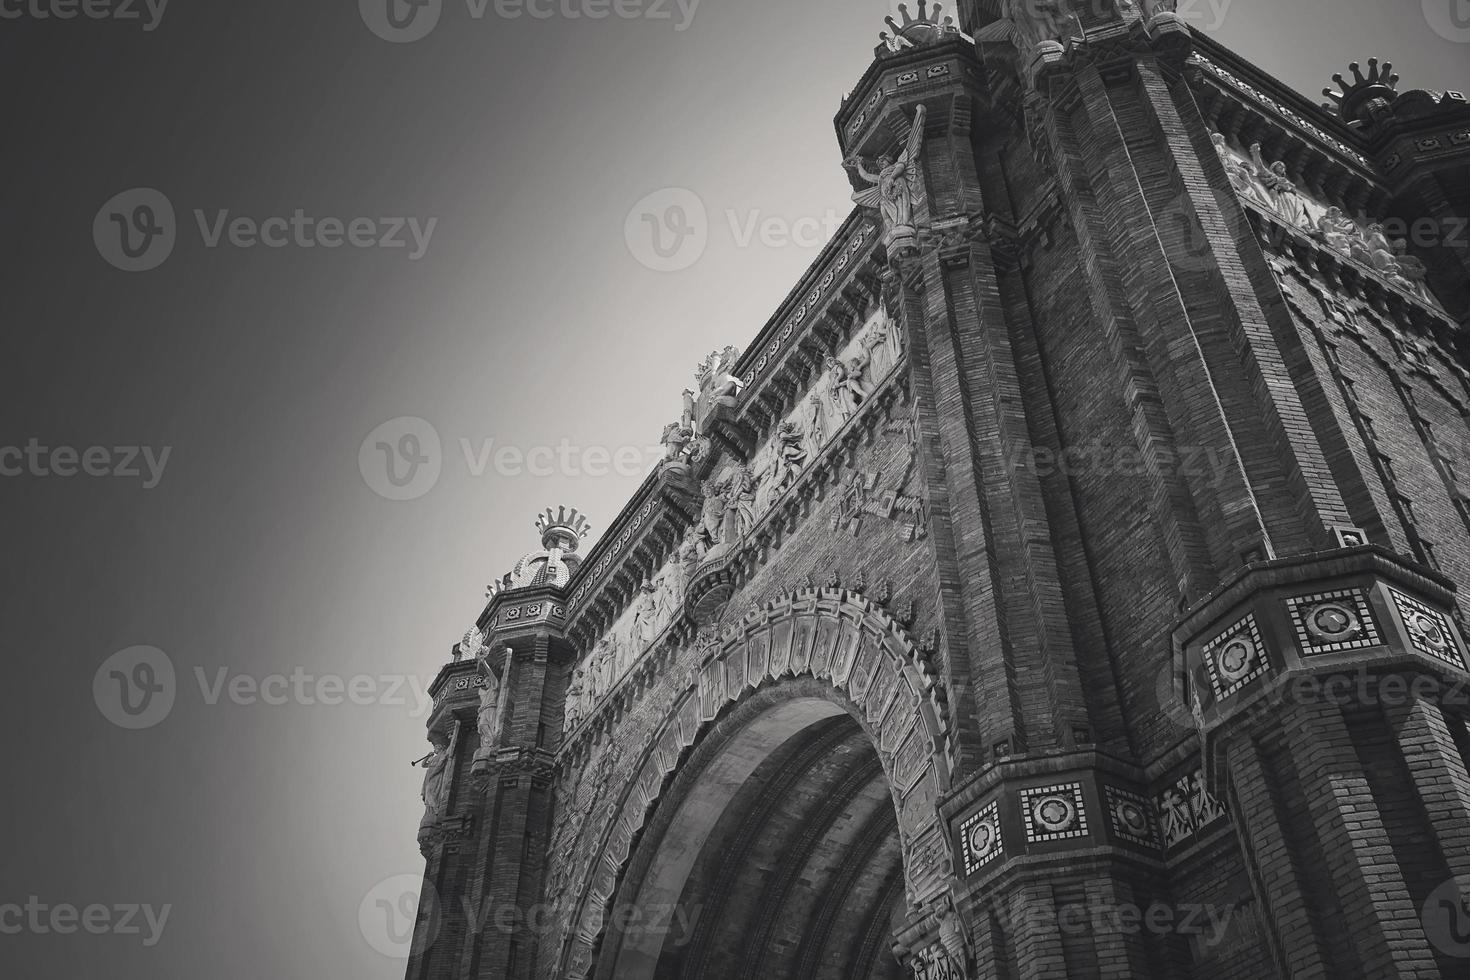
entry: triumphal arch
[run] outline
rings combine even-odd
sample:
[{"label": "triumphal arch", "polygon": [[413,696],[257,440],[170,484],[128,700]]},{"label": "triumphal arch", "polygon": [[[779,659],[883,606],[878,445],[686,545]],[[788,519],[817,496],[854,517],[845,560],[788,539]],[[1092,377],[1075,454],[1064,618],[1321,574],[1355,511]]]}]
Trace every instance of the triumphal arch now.
[{"label": "triumphal arch", "polygon": [[1470,402],[1463,332],[1470,323],[1470,105],[1462,93],[1409,90],[1386,63],[1357,64],[1311,101],[1192,29],[1175,5],[1155,0],[967,0],[950,13],[920,4],[889,23],[869,68],[837,110],[833,162],[852,176],[853,214],[749,345],[708,357],[662,436],[667,457],[591,548],[586,517],[563,507],[540,515],[538,545],[504,578],[436,681],[419,837],[427,866],[409,980],[877,979],[1470,976],[1470,697],[1458,586],[1470,582]]}]

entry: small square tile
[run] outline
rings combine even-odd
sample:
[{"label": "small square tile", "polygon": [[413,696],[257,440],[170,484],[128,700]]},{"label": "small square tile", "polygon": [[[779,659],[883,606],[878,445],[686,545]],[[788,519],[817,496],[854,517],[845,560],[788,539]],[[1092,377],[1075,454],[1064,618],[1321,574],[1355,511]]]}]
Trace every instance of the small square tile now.
[{"label": "small square tile", "polygon": [[1286,602],[1303,655],[1316,655],[1377,646],[1383,642],[1365,591],[1360,588],[1322,592],[1290,598]]},{"label": "small square tile", "polygon": [[992,802],[964,821],[960,827],[964,872],[968,877],[1003,853],[1003,845],[998,816],[998,802]]},{"label": "small square tile", "polygon": [[1466,665],[1448,621],[1442,613],[1396,589],[1390,588],[1390,592],[1406,628],[1411,642],[1417,650],[1464,670]]},{"label": "small square tile", "polygon": [[1106,784],[1104,788],[1111,827],[1115,835],[1121,839],[1147,847],[1158,847],[1159,838],[1153,808],[1144,797]]},{"label": "small square tile", "polygon": [[1223,700],[1243,688],[1253,680],[1266,673],[1269,663],[1254,615],[1248,614],[1204,646],[1203,657],[1217,701]]},{"label": "small square tile", "polygon": [[1083,837],[1089,832],[1080,782],[1021,790],[1020,799],[1028,842],[1043,842]]}]

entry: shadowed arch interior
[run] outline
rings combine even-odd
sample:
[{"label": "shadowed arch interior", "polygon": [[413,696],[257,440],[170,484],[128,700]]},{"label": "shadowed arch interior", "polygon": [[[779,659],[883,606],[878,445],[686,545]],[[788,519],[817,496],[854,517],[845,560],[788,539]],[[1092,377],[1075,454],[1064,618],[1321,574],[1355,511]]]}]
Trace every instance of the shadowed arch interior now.
[{"label": "shadowed arch interior", "polygon": [[624,980],[682,980],[686,978],[898,978],[901,973],[889,950],[894,912],[903,902],[903,868],[896,813],[884,771],[868,735],[830,689],[814,682],[791,680],[738,707],[705,735],[661,800],[638,845],[613,907],[624,912],[610,921],[596,975]]}]

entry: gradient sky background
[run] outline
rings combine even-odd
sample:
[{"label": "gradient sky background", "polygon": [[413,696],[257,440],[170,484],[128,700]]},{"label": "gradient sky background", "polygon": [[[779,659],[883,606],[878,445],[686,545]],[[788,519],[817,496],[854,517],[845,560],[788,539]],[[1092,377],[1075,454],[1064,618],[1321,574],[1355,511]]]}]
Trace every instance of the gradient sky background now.
[{"label": "gradient sky background", "polygon": [[[153,32],[136,22],[0,20],[4,135],[3,444],[173,446],[163,480],[0,478],[7,675],[0,718],[9,796],[1,816],[0,902],[172,904],[161,943],[145,950],[139,936],[0,936],[0,972],[12,976],[400,979],[404,964],[375,951],[359,929],[358,904],[383,879],[423,870],[415,841],[424,717],[407,705],[207,705],[193,673],[413,676],[425,686],[481,607],[484,586],[535,544],[534,513],[548,504],[578,505],[602,531],[640,479],[471,475],[458,445],[647,447],[674,416],[697,361],[713,348],[748,342],[820,248],[739,246],[725,215],[837,223],[850,208],[830,118],[868,63],[889,4],[880,0],[703,0],[685,32],[666,20],[471,19],[462,0],[449,0],[438,30],[417,44],[389,45],[366,30],[354,0],[174,0]],[[1390,56],[1410,88],[1470,86],[1470,48],[1433,33],[1414,0],[1237,0],[1195,22],[1300,89],[1315,93],[1351,60]],[[439,218],[427,255],[412,263],[403,251],[203,248],[192,209],[267,217],[300,208],[313,216]],[[111,195],[139,185],[163,190],[181,215],[180,243],[160,269],[130,276],[105,264],[92,245],[92,217]],[[124,732],[103,719],[92,699],[92,675],[111,653],[141,643],[165,650],[179,672],[179,698],[169,718],[149,731]],[[709,250],[687,271],[660,274],[639,265],[624,241],[624,221],[637,200],[666,186],[693,189],[710,213]],[[444,440],[443,476],[424,498],[396,503],[374,494],[358,471],[358,446],[377,425],[400,415],[429,419]]]}]

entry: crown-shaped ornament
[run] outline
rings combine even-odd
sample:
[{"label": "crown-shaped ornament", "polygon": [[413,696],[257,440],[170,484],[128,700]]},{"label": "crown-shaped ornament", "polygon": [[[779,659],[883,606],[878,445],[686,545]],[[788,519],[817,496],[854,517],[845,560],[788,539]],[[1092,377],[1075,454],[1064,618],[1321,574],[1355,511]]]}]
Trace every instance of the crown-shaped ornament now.
[{"label": "crown-shaped ornament", "polygon": [[1350,83],[1341,73],[1333,74],[1333,80],[1340,89],[1323,88],[1323,93],[1333,101],[1322,104],[1323,108],[1337,112],[1344,121],[1354,125],[1370,122],[1389,112],[1389,106],[1398,96],[1396,89],[1400,77],[1393,73],[1391,62],[1379,63],[1378,58],[1369,58],[1368,71],[1365,75],[1359,63],[1353,62],[1348,66],[1354,77]]},{"label": "crown-shaped ornament", "polygon": [[902,23],[889,16],[884,19],[893,32],[881,32],[879,51],[897,52],[908,48],[937,43],[960,33],[952,17],[945,16],[941,19],[943,7],[942,3],[935,3],[930,13],[927,0],[918,0],[918,17],[911,16],[907,3],[898,5]]},{"label": "crown-shaped ornament", "polygon": [[543,514],[538,516],[535,526],[540,533],[543,548],[549,550],[557,548],[566,553],[572,553],[576,551],[582,538],[590,533],[590,525],[586,518],[575,508],[569,509],[563,506],[558,508],[555,514],[549,507]]}]

